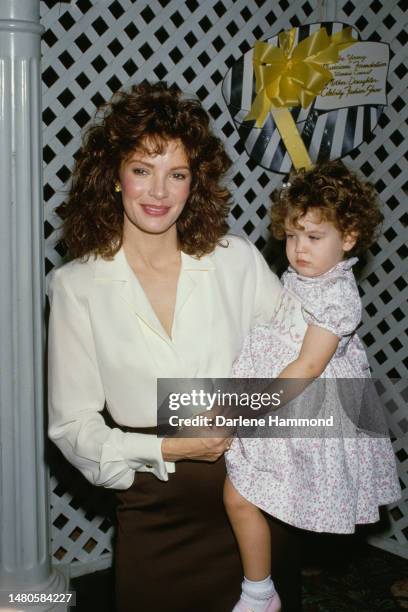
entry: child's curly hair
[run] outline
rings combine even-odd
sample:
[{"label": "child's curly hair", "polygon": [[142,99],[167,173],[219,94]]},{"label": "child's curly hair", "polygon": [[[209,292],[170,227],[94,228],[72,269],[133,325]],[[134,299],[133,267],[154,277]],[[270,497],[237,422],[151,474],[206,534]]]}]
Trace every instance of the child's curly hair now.
[{"label": "child's curly hair", "polygon": [[182,97],[177,87],[169,87],[164,83],[142,83],[132,86],[129,92],[120,91],[101,109],[101,120],[93,122],[86,131],[82,148],[77,155],[68,199],[56,210],[63,220],[63,239],[72,258],[88,258],[90,254],[108,259],[114,256],[121,246],[124,214],[121,195],[115,191],[120,165],[138,148],[150,154],[161,154],[171,140],[181,141],[190,164],[192,181],[188,200],[177,222],[178,239],[181,249],[188,254],[199,257],[212,251],[228,230],[227,219],[231,197],[230,192],[220,181],[232,164],[221,140],[212,133],[209,123],[209,116],[198,100]]},{"label": "child's curly hair", "polygon": [[370,183],[360,180],[356,173],[352,172],[340,161],[330,161],[317,164],[309,170],[292,171],[289,177],[289,184],[277,190],[272,194],[272,206],[271,215],[272,221],[271,230],[274,237],[282,241],[285,237],[285,220],[289,219],[294,226],[300,228],[299,219],[311,209],[319,214],[320,220],[332,222],[343,236],[351,234],[356,236],[356,244],[347,254],[347,258],[367,249],[375,239],[383,218],[376,190]]}]

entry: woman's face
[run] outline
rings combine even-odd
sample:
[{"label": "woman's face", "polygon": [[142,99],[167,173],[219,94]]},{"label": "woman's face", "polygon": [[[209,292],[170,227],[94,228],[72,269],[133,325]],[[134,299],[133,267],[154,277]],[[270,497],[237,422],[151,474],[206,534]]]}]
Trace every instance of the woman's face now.
[{"label": "woman's face", "polygon": [[121,186],[124,211],[124,231],[139,231],[149,234],[165,234],[169,232],[176,232],[176,222],[184,207],[190,193],[191,177],[190,165],[183,146],[179,140],[169,142],[160,154],[151,155],[142,150],[136,150],[121,166],[119,173],[119,181]]}]

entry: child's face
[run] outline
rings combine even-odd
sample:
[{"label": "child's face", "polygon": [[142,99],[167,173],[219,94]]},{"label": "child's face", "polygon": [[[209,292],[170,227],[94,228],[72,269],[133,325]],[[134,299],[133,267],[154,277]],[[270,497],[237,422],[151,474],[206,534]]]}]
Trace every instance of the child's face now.
[{"label": "child's face", "polygon": [[342,236],[333,223],[319,220],[319,216],[311,209],[302,217],[297,222],[303,229],[296,229],[287,219],[286,230],[286,253],[290,264],[299,274],[309,277],[319,276],[329,270],[343,259],[346,252],[350,250],[355,244],[355,239],[350,236]]}]

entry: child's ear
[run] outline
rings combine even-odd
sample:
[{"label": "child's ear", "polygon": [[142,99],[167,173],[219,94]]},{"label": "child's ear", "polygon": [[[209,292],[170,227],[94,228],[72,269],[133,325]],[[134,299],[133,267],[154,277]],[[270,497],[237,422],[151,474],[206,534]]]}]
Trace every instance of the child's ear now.
[{"label": "child's ear", "polygon": [[343,251],[347,252],[351,250],[355,245],[357,241],[358,237],[358,232],[352,232],[345,234],[343,237]]}]

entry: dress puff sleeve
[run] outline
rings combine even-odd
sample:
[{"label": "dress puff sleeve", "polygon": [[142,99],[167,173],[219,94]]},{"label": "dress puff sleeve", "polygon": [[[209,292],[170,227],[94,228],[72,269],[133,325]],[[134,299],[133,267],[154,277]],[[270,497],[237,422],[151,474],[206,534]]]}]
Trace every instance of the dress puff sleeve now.
[{"label": "dress puff sleeve", "polygon": [[296,291],[302,302],[302,313],[306,324],[324,328],[340,338],[353,334],[361,320],[361,302],[358,289],[350,266],[358,260],[354,259],[338,263],[332,270],[319,277],[309,278],[298,276]]}]

